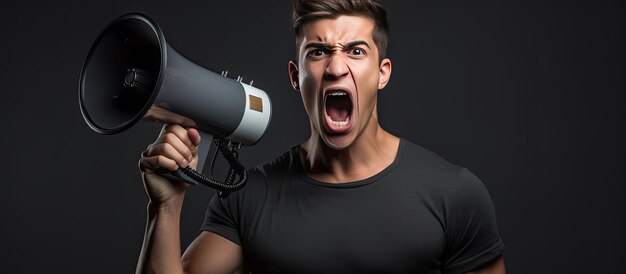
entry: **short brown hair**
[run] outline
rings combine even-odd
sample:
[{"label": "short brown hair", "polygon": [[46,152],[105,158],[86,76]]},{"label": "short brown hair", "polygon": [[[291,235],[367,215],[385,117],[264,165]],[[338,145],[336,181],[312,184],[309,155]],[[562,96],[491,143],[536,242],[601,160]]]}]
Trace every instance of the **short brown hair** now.
[{"label": "short brown hair", "polygon": [[379,51],[379,62],[386,58],[386,52],[388,43],[389,29],[386,12],[379,1],[373,0],[295,0],[293,7],[293,26],[297,40],[302,37],[302,29],[304,25],[313,21],[321,19],[334,19],[341,15],[358,15],[370,18],[374,21],[374,27],[372,37]]}]

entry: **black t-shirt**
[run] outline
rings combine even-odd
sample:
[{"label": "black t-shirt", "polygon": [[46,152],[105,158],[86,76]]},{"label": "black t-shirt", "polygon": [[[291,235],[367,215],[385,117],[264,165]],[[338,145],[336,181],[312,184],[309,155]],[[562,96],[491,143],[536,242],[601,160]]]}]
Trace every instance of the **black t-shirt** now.
[{"label": "black t-shirt", "polygon": [[490,196],[481,181],[468,170],[452,164],[426,149],[401,139],[397,155],[393,163],[378,174],[360,181],[338,184],[324,183],[311,178],[303,171],[297,146],[269,163],[250,170],[248,184],[240,191],[231,193],[227,198],[212,197],[202,230],[214,232],[241,246],[252,273],[463,273],[474,269],[502,254],[504,246],[497,232],[494,208]]}]

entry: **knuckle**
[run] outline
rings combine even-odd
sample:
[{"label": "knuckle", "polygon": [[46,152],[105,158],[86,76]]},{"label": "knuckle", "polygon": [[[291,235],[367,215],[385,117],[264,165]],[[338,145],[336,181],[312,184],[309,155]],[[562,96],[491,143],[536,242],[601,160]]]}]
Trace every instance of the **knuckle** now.
[{"label": "knuckle", "polygon": [[177,124],[170,124],[166,130],[166,132],[171,133],[175,133],[185,129],[183,127]]},{"label": "knuckle", "polygon": [[154,156],[160,154],[162,149],[162,144],[153,144],[152,146],[151,144],[150,150],[148,154],[148,156]]},{"label": "knuckle", "polygon": [[188,148],[187,148],[182,152],[184,153],[182,153],[185,158],[188,158],[193,155],[191,150]]},{"label": "knuckle", "polygon": [[176,141],[174,140],[178,138],[177,137],[174,133],[170,132],[168,132],[164,134],[163,139],[166,143],[170,143],[174,141]]},{"label": "knuckle", "polygon": [[146,151],[145,149],[141,154],[141,159],[152,156],[154,153],[154,144],[151,144],[146,147]]},{"label": "knuckle", "polygon": [[169,156],[167,157],[173,160],[171,161],[181,162],[182,164],[183,156],[183,155],[178,152],[171,144],[164,144],[163,153],[161,154]]},{"label": "knuckle", "polygon": [[156,155],[155,161],[154,159],[156,165],[159,166],[161,166],[164,161],[167,158],[163,157],[165,156],[159,155],[157,157]]},{"label": "knuckle", "polygon": [[166,124],[165,123],[164,128],[166,132],[170,132],[176,128],[176,126],[179,126],[176,124]]},{"label": "knuckle", "polygon": [[161,149],[160,154],[164,155],[165,154],[169,154],[167,155],[173,156],[174,148],[171,144],[167,143],[165,143],[161,145]]},{"label": "knuckle", "polygon": [[175,164],[172,163],[172,160],[162,155],[158,155],[160,156],[157,156],[155,161],[157,166],[169,169],[171,169],[175,168]]}]

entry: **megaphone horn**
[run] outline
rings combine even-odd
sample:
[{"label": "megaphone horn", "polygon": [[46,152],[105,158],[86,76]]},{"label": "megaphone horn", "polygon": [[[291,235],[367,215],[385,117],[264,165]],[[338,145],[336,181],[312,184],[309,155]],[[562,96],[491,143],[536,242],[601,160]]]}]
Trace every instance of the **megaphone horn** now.
[{"label": "megaphone horn", "polygon": [[[82,69],[79,84],[79,101],[82,114],[89,127],[100,134],[115,134],[127,130],[142,119],[155,120],[164,123],[171,123],[198,129],[202,136],[197,171],[201,172],[214,137],[220,140],[229,140],[230,148],[225,141],[216,143],[235,171],[242,177],[246,171],[237,159],[237,144],[252,145],[259,141],[268,127],[272,111],[270,98],[264,91],[247,84],[210,71],[184,58],[167,43],[159,26],[147,16],[136,13],[123,15],[111,22],[100,34],[92,45]],[[190,172],[189,169],[180,169],[174,174],[165,175],[192,183],[198,183],[197,178],[212,180],[208,178],[201,178],[202,174]],[[219,190],[231,191],[235,188],[228,181],[225,185],[207,183],[201,182]]]}]

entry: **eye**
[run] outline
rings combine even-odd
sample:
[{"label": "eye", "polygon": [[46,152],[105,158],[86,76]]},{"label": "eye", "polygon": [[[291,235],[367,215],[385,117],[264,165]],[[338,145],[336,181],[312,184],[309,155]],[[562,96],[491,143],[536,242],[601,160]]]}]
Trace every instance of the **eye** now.
[{"label": "eye", "polygon": [[348,51],[348,54],[358,56],[366,55],[366,54],[365,50],[364,50],[360,48],[353,48]]},{"label": "eye", "polygon": [[322,49],[315,49],[308,52],[308,56],[316,57],[320,57],[326,55],[326,51]]}]

